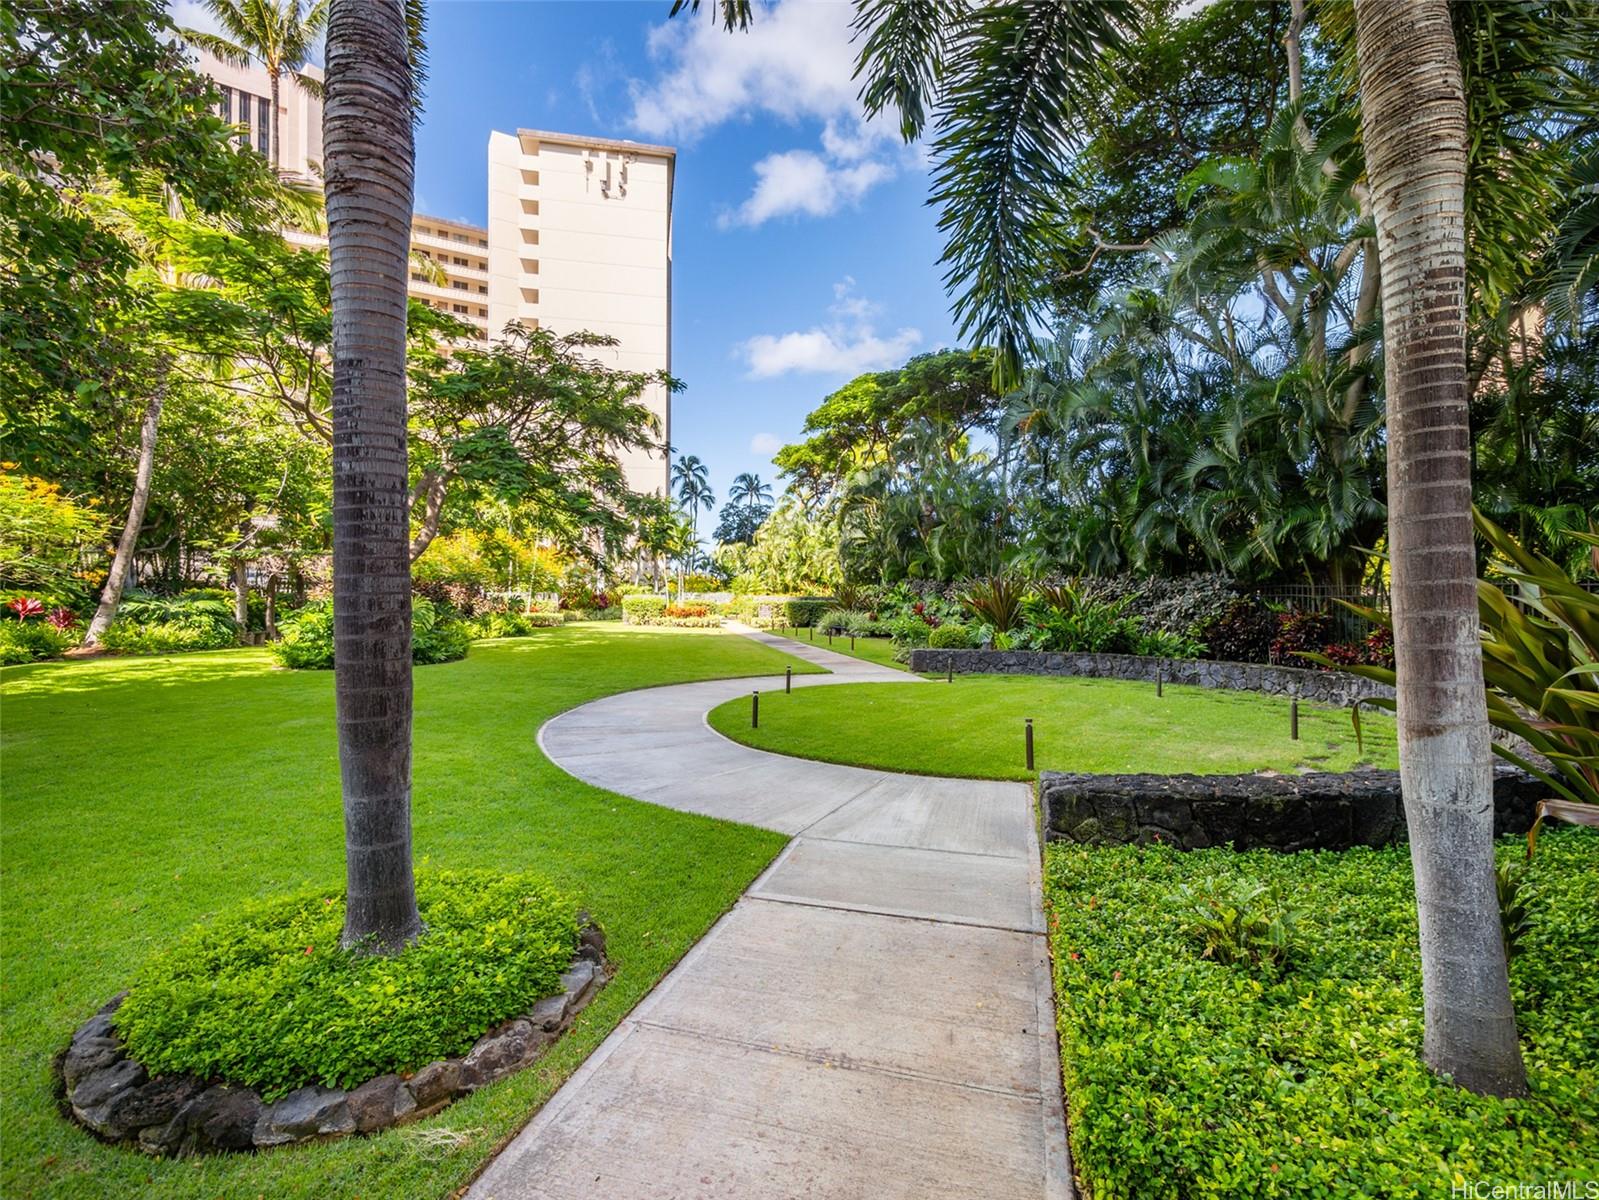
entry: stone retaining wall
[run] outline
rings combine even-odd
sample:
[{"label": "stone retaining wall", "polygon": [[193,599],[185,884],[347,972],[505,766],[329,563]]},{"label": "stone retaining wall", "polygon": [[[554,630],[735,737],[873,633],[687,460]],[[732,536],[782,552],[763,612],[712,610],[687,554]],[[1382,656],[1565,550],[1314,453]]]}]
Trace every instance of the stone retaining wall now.
[{"label": "stone retaining wall", "polygon": [[[1389,845],[1407,839],[1398,772],[1368,769],[1344,773],[1319,772],[1300,775],[1101,775],[1043,772],[1038,785],[1048,840],[1100,845],[1163,842],[1186,850],[1231,844],[1236,849],[1268,848],[1283,851]],[[1495,834],[1525,834],[1534,820],[1534,804],[1549,793],[1540,781],[1505,764],[1495,767]]]},{"label": "stone retaining wall", "polygon": [[1130,655],[1026,651],[915,649],[910,654],[910,670],[922,674],[944,674],[952,668],[958,674],[1044,675],[1118,679],[1155,683],[1158,671],[1167,683],[1213,688],[1254,691],[1343,708],[1360,698],[1393,696],[1392,687],[1343,672],[1247,663],[1184,659],[1167,659]]},{"label": "stone retaining wall", "polygon": [[177,1156],[216,1151],[249,1151],[300,1142],[371,1133],[433,1114],[456,1099],[534,1062],[568,1027],[606,981],[603,934],[596,925],[585,924],[579,954],[561,980],[563,991],[540,1000],[526,1013],[486,1032],[463,1057],[430,1062],[407,1078],[394,1074],[379,1076],[351,1090],[318,1086],[303,1087],[268,1105],[255,1090],[188,1075],[151,1078],[143,1065],[128,1057],[111,1019],[126,993],[116,997],[80,1027],[55,1063],[61,1103],[70,1117],[103,1140],[132,1146],[155,1156]]}]

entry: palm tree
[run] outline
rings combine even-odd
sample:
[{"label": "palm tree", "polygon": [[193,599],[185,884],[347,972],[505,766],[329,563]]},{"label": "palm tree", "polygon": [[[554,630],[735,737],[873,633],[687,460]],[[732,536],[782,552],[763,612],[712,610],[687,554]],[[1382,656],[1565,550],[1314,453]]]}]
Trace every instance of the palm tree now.
[{"label": "palm tree", "polygon": [[1416,885],[1424,986],[1424,1059],[1472,1091],[1511,1096],[1526,1090],[1501,934],[1494,873],[1492,774],[1478,622],[1466,378],[1466,186],[1468,131],[1465,91],[1448,0],[1356,0],[1357,49],[1367,164],[1380,253],[1388,420],[1388,497],[1401,777]]},{"label": "palm tree", "polygon": [[324,135],[332,316],[333,392],[333,542],[337,724],[346,829],[347,907],[342,943],[384,953],[401,949],[421,933],[413,876],[410,817],[412,685],[406,370],[407,272],[413,189],[413,67],[405,0],[332,0],[328,17]]},{"label": "palm tree", "polygon": [[736,476],[729,492],[729,499],[744,505],[746,509],[752,512],[763,503],[769,505],[773,497],[771,486],[761,481],[759,475],[745,472]]},{"label": "palm tree", "polygon": [[270,83],[271,126],[271,161],[275,169],[281,165],[281,152],[279,110],[280,82],[284,74],[311,97],[322,98],[323,84],[302,70],[317,39],[327,23],[329,0],[314,0],[307,6],[300,0],[204,0],[205,5],[222,27],[226,36],[188,29],[180,30],[185,40],[223,60],[244,68],[256,57],[267,69]]},{"label": "palm tree", "polygon": [[677,486],[679,501],[690,517],[690,550],[698,548],[697,529],[698,511],[708,511],[714,506],[715,498],[708,481],[708,468],[696,455],[679,456],[672,468],[672,482]]}]

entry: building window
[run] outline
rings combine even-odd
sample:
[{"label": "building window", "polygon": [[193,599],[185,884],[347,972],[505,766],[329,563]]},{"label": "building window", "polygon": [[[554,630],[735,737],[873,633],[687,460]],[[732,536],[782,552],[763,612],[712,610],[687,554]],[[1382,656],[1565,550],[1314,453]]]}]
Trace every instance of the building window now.
[{"label": "building window", "polygon": [[257,100],[257,114],[256,135],[257,149],[264,157],[271,158],[270,134],[271,130],[271,119],[270,98],[262,97]]},{"label": "building window", "polygon": [[486,285],[479,284],[477,289],[480,294],[487,294],[487,289]]},{"label": "building window", "polygon": [[456,281],[452,283],[452,287],[457,290],[468,291],[469,289],[467,283]]},{"label": "building window", "polygon": [[468,306],[463,304],[453,305],[453,312],[460,314],[467,314],[469,310]]},{"label": "building window", "polygon": [[225,124],[231,124],[233,120],[232,113],[232,89],[226,86],[220,86],[221,99],[219,115]]}]

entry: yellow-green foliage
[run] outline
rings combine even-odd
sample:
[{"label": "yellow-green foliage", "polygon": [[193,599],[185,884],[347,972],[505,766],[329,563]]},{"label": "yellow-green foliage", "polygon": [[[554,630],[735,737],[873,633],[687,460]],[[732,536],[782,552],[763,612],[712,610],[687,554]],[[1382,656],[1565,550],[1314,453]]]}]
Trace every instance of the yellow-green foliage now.
[{"label": "yellow-green foliage", "polygon": [[131,1055],[153,1074],[186,1072],[257,1088],[268,1101],[309,1084],[351,1088],[380,1074],[415,1070],[431,1061],[464,1053],[489,1027],[527,1010],[540,998],[560,990],[559,977],[575,955],[578,932],[575,903],[536,876],[483,871],[425,872],[418,872],[416,897],[427,932],[398,955],[359,954],[339,948],[345,906],[341,890],[311,891],[246,907],[235,915],[190,933],[143,969],[113,1020]]},{"label": "yellow-green foliage", "polygon": [[[1292,854],[1052,844],[1046,856],[1045,888],[1054,955],[1058,1024],[1073,1161],[1096,1200],[1245,1200],[1258,1197],[1432,1200],[1463,1180],[1599,1179],[1599,975],[1592,966],[1599,949],[1599,833],[1566,829],[1547,836],[1523,882],[1529,915],[1510,974],[1531,1088],[1525,1101],[1476,1096],[1432,1074],[1422,1062],[1421,979],[1411,867],[1406,847]],[[1254,896],[1263,889],[1289,899],[1298,918],[1289,931],[1255,939],[1287,961],[1267,971],[1252,953],[1229,965],[1206,956],[1194,929],[1192,895]],[[1524,855],[1524,843],[1511,837],[1499,847],[1502,860]]]}]

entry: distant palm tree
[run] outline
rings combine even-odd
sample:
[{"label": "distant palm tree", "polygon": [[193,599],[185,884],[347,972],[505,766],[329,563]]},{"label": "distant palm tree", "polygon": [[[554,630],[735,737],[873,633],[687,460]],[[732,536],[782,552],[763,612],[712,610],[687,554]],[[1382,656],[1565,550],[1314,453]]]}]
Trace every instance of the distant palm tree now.
[{"label": "distant palm tree", "polygon": [[323,92],[323,83],[301,71],[328,18],[328,0],[313,0],[308,6],[300,0],[202,0],[222,27],[226,37],[191,29],[180,30],[185,40],[225,61],[244,68],[257,58],[266,68],[270,82],[271,128],[270,142],[271,160],[275,169],[280,166],[279,103],[281,77],[286,75],[306,93],[320,100]]},{"label": "distant palm tree", "polygon": [[691,547],[697,547],[697,517],[700,510],[710,511],[716,500],[708,482],[708,468],[696,455],[680,456],[672,468],[672,482],[676,485],[679,501],[690,516]]},{"label": "distant palm tree", "polygon": [[729,498],[752,511],[762,504],[771,504],[773,497],[772,487],[763,482],[757,474],[741,473],[734,480],[729,492]]}]

